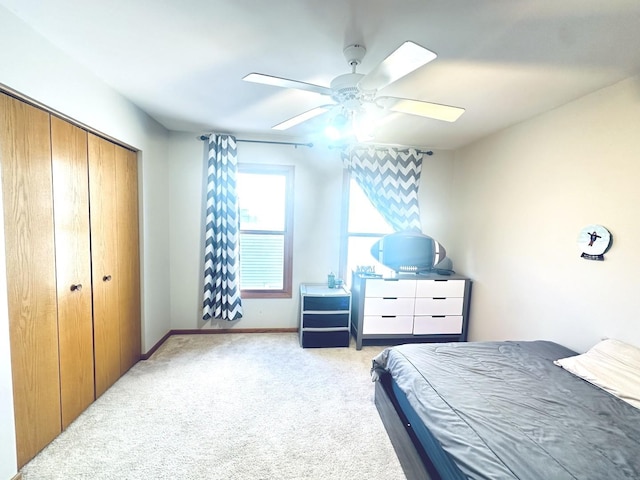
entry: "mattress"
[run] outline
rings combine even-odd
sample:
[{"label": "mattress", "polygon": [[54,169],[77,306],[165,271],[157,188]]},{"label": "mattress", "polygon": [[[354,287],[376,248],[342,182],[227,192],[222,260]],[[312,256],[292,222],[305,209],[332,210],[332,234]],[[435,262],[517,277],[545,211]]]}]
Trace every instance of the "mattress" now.
[{"label": "mattress", "polygon": [[532,342],[483,342],[403,345],[386,349],[374,359],[374,376],[387,371],[413,411],[457,468],[463,478],[480,479],[562,480],[567,479],[640,479],[640,410],[553,364],[553,360],[573,355],[573,351],[552,342],[536,341]]}]

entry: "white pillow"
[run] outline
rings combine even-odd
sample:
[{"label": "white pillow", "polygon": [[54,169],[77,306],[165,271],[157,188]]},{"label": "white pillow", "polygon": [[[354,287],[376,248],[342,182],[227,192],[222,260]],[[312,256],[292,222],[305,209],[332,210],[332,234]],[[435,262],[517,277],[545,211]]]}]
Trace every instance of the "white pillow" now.
[{"label": "white pillow", "polygon": [[597,344],[584,354],[574,356],[556,360],[554,363],[575,375],[599,387],[623,400],[637,408],[640,408],[640,348],[625,343],[614,339],[606,339]]}]

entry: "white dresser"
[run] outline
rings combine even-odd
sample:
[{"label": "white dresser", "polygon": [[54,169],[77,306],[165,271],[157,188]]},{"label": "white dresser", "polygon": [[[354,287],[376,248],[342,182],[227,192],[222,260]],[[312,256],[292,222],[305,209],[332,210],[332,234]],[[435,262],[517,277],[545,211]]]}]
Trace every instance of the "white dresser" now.
[{"label": "white dresser", "polygon": [[356,342],[356,348],[360,350],[364,342],[383,344],[394,344],[414,342],[425,342],[466,341],[471,284],[470,279],[459,275],[416,274],[406,274],[391,278],[373,277],[354,273],[352,279],[352,301],[351,330]]}]

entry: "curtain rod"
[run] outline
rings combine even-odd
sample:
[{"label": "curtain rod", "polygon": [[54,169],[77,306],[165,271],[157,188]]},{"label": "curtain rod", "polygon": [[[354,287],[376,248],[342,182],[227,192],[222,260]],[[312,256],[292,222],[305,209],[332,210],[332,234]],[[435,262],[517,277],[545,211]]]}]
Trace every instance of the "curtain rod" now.
[{"label": "curtain rod", "polygon": [[[407,151],[411,149],[416,149],[416,152],[420,154],[425,154],[431,156],[435,153],[431,150],[421,150],[416,147],[408,147],[400,148],[390,145],[378,144],[380,145],[370,145],[370,146],[374,148],[383,148],[387,147],[394,148],[399,151]],[[344,149],[348,145],[329,145],[330,150],[334,148]],[[365,148],[369,146],[369,145],[362,145],[360,148]]]},{"label": "curtain rod", "polygon": [[[287,145],[291,145],[296,147],[301,146],[309,147],[310,148],[315,145],[312,143],[304,143],[294,142],[276,141],[258,140],[242,139],[236,139],[236,142],[255,143],[270,144]],[[417,153],[432,156],[434,152],[430,150],[422,150],[416,149]],[[329,149],[338,148],[342,149],[346,145],[329,145]],[[397,148],[397,151],[406,151],[412,148],[417,148],[415,147],[407,147],[403,148]],[[200,140],[205,141],[209,139],[209,137],[205,135],[201,135],[199,138]],[[379,147],[383,147],[386,145],[379,145]],[[396,147],[391,146],[392,148],[396,148]]]},{"label": "curtain rod", "polygon": [[[291,145],[296,147],[301,146],[309,147],[309,148],[313,147],[313,143],[286,142],[282,141],[274,141],[258,140],[240,139],[236,139],[236,142],[253,143],[271,144],[286,145]],[[209,136],[203,135],[198,138],[203,141],[210,139]]]}]

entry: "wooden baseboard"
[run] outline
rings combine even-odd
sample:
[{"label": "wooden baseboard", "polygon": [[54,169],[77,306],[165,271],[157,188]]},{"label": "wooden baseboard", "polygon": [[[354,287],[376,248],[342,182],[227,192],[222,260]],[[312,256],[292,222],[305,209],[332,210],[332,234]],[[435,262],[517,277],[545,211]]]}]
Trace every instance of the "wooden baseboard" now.
[{"label": "wooden baseboard", "polygon": [[141,354],[140,359],[143,360],[148,360],[155,351],[172,335],[171,331],[169,331],[151,348],[148,352]]},{"label": "wooden baseboard", "polygon": [[141,355],[141,360],[148,360],[168,338],[173,335],[213,334],[244,333],[297,333],[299,328],[249,328],[245,329],[237,328],[233,328],[229,329],[175,329],[168,332],[147,352]]},{"label": "wooden baseboard", "polygon": [[298,331],[298,327],[294,328],[248,328],[244,329],[240,328],[222,329],[179,329],[171,330],[169,334],[173,335],[200,334],[215,334],[238,333],[293,333]]},{"label": "wooden baseboard", "polygon": [[19,472],[10,480],[22,480],[22,474],[23,473]]}]

